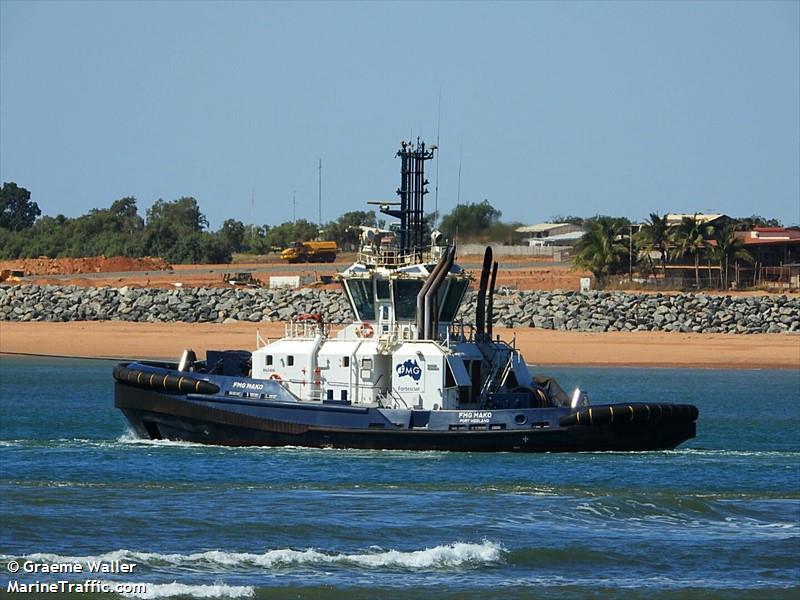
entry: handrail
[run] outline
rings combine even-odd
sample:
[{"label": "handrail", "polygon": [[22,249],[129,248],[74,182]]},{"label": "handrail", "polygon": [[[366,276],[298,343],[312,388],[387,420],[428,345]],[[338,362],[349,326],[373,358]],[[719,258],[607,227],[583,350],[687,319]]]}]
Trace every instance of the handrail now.
[{"label": "handrail", "polygon": [[257,330],[256,333],[256,348],[257,350],[267,346],[269,342],[264,340],[261,335],[259,330]]},{"label": "handrail", "polygon": [[404,252],[395,248],[376,248],[369,246],[362,246],[357,253],[357,262],[369,266],[397,268],[423,263],[429,264],[438,261],[442,255],[445,248],[444,246],[436,246],[423,248],[413,252]]},{"label": "handrail", "polygon": [[[389,398],[394,401],[395,408],[401,405],[406,409],[410,408],[400,394],[393,388],[389,388],[388,392],[382,397]],[[379,404],[381,398],[379,395]]]},{"label": "handrail", "polygon": [[313,339],[321,329],[322,336],[327,337],[329,333],[329,328],[327,324],[315,321],[297,321],[291,320],[285,323],[284,334],[284,338],[301,339]]}]

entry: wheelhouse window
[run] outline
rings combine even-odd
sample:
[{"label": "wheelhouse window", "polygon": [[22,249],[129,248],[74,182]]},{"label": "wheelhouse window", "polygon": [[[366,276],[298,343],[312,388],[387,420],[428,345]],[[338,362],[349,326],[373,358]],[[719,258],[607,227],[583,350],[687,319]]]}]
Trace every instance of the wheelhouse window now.
[{"label": "wheelhouse window", "polygon": [[375,321],[374,305],[372,295],[371,284],[370,280],[352,279],[344,282],[347,287],[352,297],[355,310],[359,319],[363,321]]},{"label": "wheelhouse window", "polygon": [[376,294],[378,300],[389,301],[391,300],[390,284],[389,280],[385,279],[376,279]]},{"label": "wheelhouse window", "polygon": [[424,281],[417,279],[399,279],[394,281],[395,315],[398,320],[413,321],[416,317],[416,298],[423,285]]},{"label": "wheelhouse window", "polygon": [[294,364],[294,356],[292,355],[287,355],[287,366],[293,366]]},{"label": "wheelhouse window", "polygon": [[273,355],[266,355],[266,365],[271,366],[269,365],[273,365]]},{"label": "wheelhouse window", "polygon": [[444,298],[441,302],[440,320],[444,322],[452,322],[457,312],[460,305],[468,284],[468,280],[464,279],[451,279],[447,287]]},{"label": "wheelhouse window", "polygon": [[456,380],[451,367],[449,361],[446,361],[445,388],[451,388],[456,386]]}]

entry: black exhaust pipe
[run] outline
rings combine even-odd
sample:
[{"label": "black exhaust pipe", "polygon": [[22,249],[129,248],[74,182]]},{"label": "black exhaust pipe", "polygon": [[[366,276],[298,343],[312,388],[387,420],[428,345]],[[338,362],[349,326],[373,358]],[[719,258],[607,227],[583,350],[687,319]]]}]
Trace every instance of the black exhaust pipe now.
[{"label": "black exhaust pipe", "polygon": [[425,281],[417,296],[417,311],[416,315],[417,335],[417,339],[427,339],[425,328],[426,317],[425,298],[427,293],[434,282],[438,274],[445,265],[447,261],[447,250],[440,259]]},{"label": "black exhaust pipe", "polygon": [[489,288],[486,315],[486,326],[487,338],[491,341],[493,334],[493,303],[496,279],[498,268],[498,263],[496,260],[493,265]]},{"label": "black exhaust pipe", "polygon": [[484,259],[479,286],[476,311],[476,341],[484,341],[485,335],[486,295],[489,276],[492,263],[492,249],[488,245],[485,250]]},{"label": "black exhaust pipe", "polygon": [[446,249],[444,267],[437,273],[431,285],[425,295],[425,318],[424,322],[425,334],[425,339],[436,339],[436,335],[438,328],[438,307],[434,308],[439,290],[442,284],[445,280],[455,260],[455,246]]}]

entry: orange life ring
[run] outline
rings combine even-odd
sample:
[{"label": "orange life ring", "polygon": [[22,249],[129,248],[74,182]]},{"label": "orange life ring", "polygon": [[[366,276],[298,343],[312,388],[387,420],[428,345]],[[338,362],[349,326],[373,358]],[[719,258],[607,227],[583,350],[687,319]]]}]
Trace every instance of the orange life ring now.
[{"label": "orange life ring", "polygon": [[269,377],[270,380],[278,381],[282,381],[282,378],[280,374],[276,372],[273,372]]},{"label": "orange life ring", "polygon": [[373,336],[374,330],[370,323],[365,322],[360,325],[357,331],[358,336],[364,338],[369,338]]}]

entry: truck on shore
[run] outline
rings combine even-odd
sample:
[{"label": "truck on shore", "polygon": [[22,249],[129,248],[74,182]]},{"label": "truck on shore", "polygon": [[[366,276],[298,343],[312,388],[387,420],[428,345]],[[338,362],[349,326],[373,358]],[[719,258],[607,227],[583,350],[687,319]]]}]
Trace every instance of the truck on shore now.
[{"label": "truck on shore", "polygon": [[338,252],[338,248],[335,241],[310,241],[306,242],[295,242],[281,252],[281,258],[289,263],[310,262],[334,262]]}]

